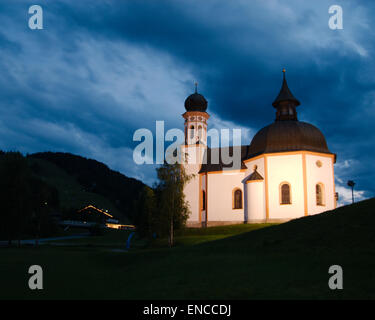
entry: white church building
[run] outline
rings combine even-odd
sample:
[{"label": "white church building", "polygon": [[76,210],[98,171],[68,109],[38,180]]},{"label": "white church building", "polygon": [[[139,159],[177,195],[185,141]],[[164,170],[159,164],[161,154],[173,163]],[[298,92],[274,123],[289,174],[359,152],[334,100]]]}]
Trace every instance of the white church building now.
[{"label": "white church building", "polygon": [[[337,197],[334,180],[334,165],[337,156],[329,150],[324,136],[320,130],[311,124],[298,120],[296,108],[301,104],[289,90],[285,77],[285,70],[283,70],[283,83],[279,94],[272,104],[276,111],[275,121],[257,132],[249,145],[230,147],[226,150],[207,148],[207,128],[209,116],[207,112],[207,100],[196,91],[185,100],[185,143],[180,149],[185,156],[184,166],[186,173],[193,176],[185,187],[185,193],[191,212],[187,224],[192,226],[284,221],[305,216],[317,214],[335,208]],[[238,151],[241,158],[238,165],[228,164],[223,159],[221,151],[225,151],[231,155]]]}]

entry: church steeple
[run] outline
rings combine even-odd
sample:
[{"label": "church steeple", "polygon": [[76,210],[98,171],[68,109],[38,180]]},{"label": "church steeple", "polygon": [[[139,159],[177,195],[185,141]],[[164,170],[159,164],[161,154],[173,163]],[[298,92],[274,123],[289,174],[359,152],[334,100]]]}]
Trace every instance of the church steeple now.
[{"label": "church steeple", "polygon": [[206,111],[207,109],[207,101],[203,95],[198,93],[197,87],[199,83],[195,82],[195,92],[187,97],[185,101],[185,106],[186,112],[182,115],[185,120],[185,145],[192,145],[207,144],[207,121],[210,116]]},{"label": "church steeple", "polygon": [[297,118],[296,107],[300,105],[300,103],[293,95],[288,87],[285,75],[285,69],[283,69],[283,81],[281,89],[277,97],[273,103],[272,102],[273,107],[277,109],[276,116],[276,121],[285,120],[298,120]]}]

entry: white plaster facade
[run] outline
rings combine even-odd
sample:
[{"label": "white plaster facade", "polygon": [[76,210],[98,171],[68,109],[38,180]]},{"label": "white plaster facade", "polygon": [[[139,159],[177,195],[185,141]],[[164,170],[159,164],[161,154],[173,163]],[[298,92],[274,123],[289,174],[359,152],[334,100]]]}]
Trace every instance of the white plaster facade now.
[{"label": "white plaster facade", "polygon": [[[188,174],[194,175],[185,188],[186,199],[190,206],[191,214],[188,220],[188,225],[192,226],[261,222],[284,221],[319,213],[336,208],[336,197],[334,179],[334,164],[336,160],[336,156],[328,150],[324,137],[318,129],[306,123],[298,122],[295,108],[300,103],[289,93],[284,75],[283,86],[279,94],[283,99],[276,99],[273,105],[277,110],[277,118],[275,124],[269,125],[275,130],[281,130],[280,125],[288,130],[302,130],[301,135],[308,134],[315,134],[302,143],[300,149],[294,145],[288,150],[290,132],[286,136],[286,141],[280,142],[283,151],[264,152],[242,159],[242,167],[231,170],[211,170],[209,166],[203,171],[202,160],[207,149],[207,120],[209,116],[205,112],[187,111],[183,116],[185,120],[185,128],[196,127],[202,127],[199,139],[196,133],[185,130],[186,138],[182,150],[192,159],[198,161],[183,164]],[[320,146],[313,145],[305,147],[307,142],[316,141],[316,137],[320,142],[322,152],[318,150]]]},{"label": "white plaster facade", "polygon": [[[248,222],[252,223],[261,222],[284,221],[319,213],[336,208],[334,178],[334,155],[304,151],[293,151],[280,153],[265,154],[246,161],[246,170],[226,170],[218,172],[199,173],[199,165],[185,165],[188,174],[195,174],[194,178],[185,186],[185,194],[190,206],[191,214],[188,220],[188,225],[197,226],[205,222],[209,225],[240,223]],[[281,204],[281,186],[284,182],[290,186],[290,204]],[[242,192],[242,208],[234,208],[234,192],[237,188]],[[317,205],[316,184],[322,185],[322,203]],[[247,180],[254,171],[255,164],[259,174],[264,178],[260,180]],[[202,204],[205,199],[207,204]]]}]

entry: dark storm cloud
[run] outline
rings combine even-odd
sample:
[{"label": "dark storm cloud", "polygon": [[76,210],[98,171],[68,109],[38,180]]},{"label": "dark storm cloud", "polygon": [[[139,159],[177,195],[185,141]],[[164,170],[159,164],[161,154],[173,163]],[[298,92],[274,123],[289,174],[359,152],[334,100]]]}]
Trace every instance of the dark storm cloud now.
[{"label": "dark storm cloud", "polygon": [[[281,86],[281,68],[286,67],[289,87],[300,101],[299,118],[317,125],[325,134],[331,151],[338,154],[337,172],[342,186],[347,179],[356,179],[359,189],[367,191],[366,197],[372,195],[375,188],[373,135],[375,85],[373,53],[375,44],[371,23],[375,5],[356,1],[338,1],[344,11],[344,30],[333,31],[328,28],[328,1],[316,1],[309,3],[298,1],[163,1],[134,0],[130,1],[64,1],[42,2],[45,14],[45,30],[32,32],[21,22],[31,2],[26,1],[2,7],[6,22],[13,28],[0,36],[3,60],[0,64],[1,115],[5,126],[1,132],[11,138],[4,148],[23,146],[24,151],[38,151],[42,148],[63,149],[94,156],[107,151],[106,162],[133,176],[145,169],[135,169],[131,163],[122,166],[114,160],[121,148],[128,148],[131,161],[132,134],[137,127],[153,127],[153,120],[168,120],[167,126],[183,127],[179,116],[183,111],[183,100],[192,90],[192,81],[199,80],[199,89],[209,100],[209,112],[221,119],[256,131],[274,120],[274,111],[271,105]],[[112,79],[118,74],[120,80],[128,74],[130,83],[125,81],[126,100]],[[46,136],[31,125],[37,120],[51,130]],[[10,56],[22,60],[21,67],[6,61]],[[73,131],[79,138],[72,142],[63,135]],[[99,145],[98,149],[84,148],[85,141]],[[30,63],[36,63],[42,71],[29,67]],[[102,90],[106,80],[110,81],[106,90]],[[23,122],[28,119],[34,120],[27,126]],[[145,82],[151,74],[157,78]],[[132,76],[138,83],[132,87]],[[162,82],[160,89],[156,87],[156,82]]]}]

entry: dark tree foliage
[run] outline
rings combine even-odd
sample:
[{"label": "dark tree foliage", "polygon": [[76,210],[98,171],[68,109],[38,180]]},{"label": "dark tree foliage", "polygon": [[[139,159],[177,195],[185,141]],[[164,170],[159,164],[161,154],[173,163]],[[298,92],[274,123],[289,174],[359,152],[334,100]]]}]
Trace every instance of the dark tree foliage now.
[{"label": "dark tree foliage", "polygon": [[50,216],[50,212],[58,210],[58,194],[56,189],[46,184],[33,174],[28,165],[27,159],[18,152],[0,153],[0,192],[1,214],[0,237],[8,240],[10,244],[12,240],[19,240],[27,236],[32,236],[47,235],[55,231],[55,225]]},{"label": "dark tree foliage", "polygon": [[34,235],[37,239],[41,236],[46,236],[54,234],[57,232],[56,218],[54,216],[59,210],[59,197],[58,192],[56,188],[49,185],[37,177],[33,176],[29,181],[29,182],[32,187],[31,196],[32,196],[31,203],[31,224],[28,225],[29,228],[26,229],[26,233]]},{"label": "dark tree foliage", "polygon": [[174,243],[174,237],[175,231],[179,230],[185,227],[190,212],[189,205],[185,199],[184,188],[186,184],[192,177],[192,175],[187,175],[183,167],[179,163],[173,164],[164,163],[157,169],[157,173],[159,181],[154,188],[144,187],[140,196],[137,200],[138,204],[139,212],[136,222],[137,230],[141,236],[151,239],[155,233],[159,237],[168,237],[169,246],[172,247]]},{"label": "dark tree foliage", "polygon": [[104,164],[97,161],[68,153],[60,153],[47,152],[43,153],[38,153],[30,155],[30,157],[43,159],[51,162],[63,169],[69,174],[75,177],[80,184],[88,191],[102,195],[112,201],[120,211],[124,213],[130,220],[135,221],[138,210],[137,205],[139,196],[142,192],[142,190],[145,185],[140,181],[133,178],[129,178],[118,172],[110,169]]},{"label": "dark tree foliage", "polygon": [[61,219],[64,220],[77,220],[77,208],[71,207],[60,207],[61,215]]},{"label": "dark tree foliage", "polygon": [[145,185],[138,200],[138,213],[135,222],[139,235],[151,239],[155,228],[156,208],[156,199],[155,194],[153,189]]},{"label": "dark tree foliage", "polygon": [[12,240],[21,240],[25,228],[30,219],[31,209],[31,189],[28,181],[31,177],[31,173],[28,167],[26,159],[19,152],[9,152],[0,156],[0,197],[2,209],[1,226],[1,231],[2,237],[8,239],[10,245]]},{"label": "dark tree foliage", "polygon": [[192,177],[186,174],[183,166],[177,163],[173,164],[165,163],[158,168],[157,171],[159,182],[156,188],[157,200],[157,207],[154,227],[160,235],[168,235],[169,245],[171,248],[174,243],[174,235],[175,231],[184,228],[190,213],[189,205],[185,199],[184,188],[186,184]]}]

